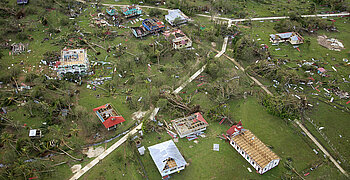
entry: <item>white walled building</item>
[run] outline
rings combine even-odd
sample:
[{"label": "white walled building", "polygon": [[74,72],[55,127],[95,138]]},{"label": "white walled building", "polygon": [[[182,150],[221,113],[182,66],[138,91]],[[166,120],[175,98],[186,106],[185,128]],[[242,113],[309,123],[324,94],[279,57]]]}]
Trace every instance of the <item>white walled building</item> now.
[{"label": "white walled building", "polygon": [[179,25],[185,23],[189,20],[189,17],[187,16],[182,12],[178,9],[174,9],[176,10],[170,10],[168,11],[168,15],[165,15],[166,22],[167,21],[168,21],[170,25],[174,26]]},{"label": "white walled building", "polygon": [[192,46],[192,42],[190,38],[183,33],[180,29],[176,29],[178,30],[169,31],[165,31],[163,34],[167,40],[169,40],[171,42],[174,49],[188,48]]},{"label": "white walled building", "polygon": [[170,140],[148,147],[150,154],[153,160],[157,167],[157,168],[161,175],[163,179],[167,179],[169,175],[176,172],[179,172],[184,169],[187,163],[172,140]]},{"label": "white walled building", "polygon": [[280,162],[280,158],[251,132],[247,129],[243,129],[240,121],[238,124],[231,127],[227,132],[227,137],[230,141],[230,145],[260,174],[262,174],[277,166]]}]

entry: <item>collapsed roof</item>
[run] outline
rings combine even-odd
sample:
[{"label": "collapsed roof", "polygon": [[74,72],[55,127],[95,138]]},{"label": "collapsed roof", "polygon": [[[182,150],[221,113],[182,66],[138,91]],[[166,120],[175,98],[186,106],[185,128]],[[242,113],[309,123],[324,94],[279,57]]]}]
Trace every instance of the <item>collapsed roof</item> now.
[{"label": "collapsed roof", "polygon": [[116,127],[116,125],[117,125],[125,121],[125,119],[113,108],[111,104],[107,103],[107,104],[101,106],[93,109],[93,110],[96,114],[105,127],[109,130]]}]

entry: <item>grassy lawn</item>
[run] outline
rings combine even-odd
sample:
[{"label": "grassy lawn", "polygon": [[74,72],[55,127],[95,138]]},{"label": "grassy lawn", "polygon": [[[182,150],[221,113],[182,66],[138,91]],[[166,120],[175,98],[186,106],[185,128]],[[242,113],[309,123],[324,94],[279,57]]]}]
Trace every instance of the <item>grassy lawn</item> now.
[{"label": "grassy lawn", "polygon": [[[244,127],[251,130],[256,136],[266,144],[272,146],[274,152],[282,158],[281,162],[277,167],[262,175],[260,175],[254,172],[250,173],[247,169],[250,165],[226,142],[216,137],[229,129],[228,125],[220,125],[216,122],[204,116],[210,124],[206,131],[206,138],[198,138],[198,144],[186,139],[180,139],[176,145],[186,160],[190,164],[184,171],[171,175],[173,179],[230,179],[233,172],[237,178],[259,179],[257,178],[274,179],[278,178],[287,171],[283,165],[287,158],[292,158],[294,167],[299,171],[310,168],[310,165],[320,160],[324,159],[322,155],[316,155],[307,143],[312,144],[305,139],[296,128],[286,123],[282,120],[266,113],[263,107],[259,105],[254,97],[250,97],[244,100],[235,100],[230,103],[229,107],[236,120],[242,120]],[[128,145],[123,145],[101,162],[83,177],[85,179],[98,179],[103,177],[107,179],[122,178],[142,179],[142,176],[134,169],[142,169],[135,157],[128,157],[128,153],[132,154],[132,148]],[[326,163],[316,170],[311,172],[309,176],[311,179],[328,178],[335,178],[339,177],[339,172],[334,168],[333,164]],[[157,179],[161,178],[159,173],[147,149],[145,155],[140,157],[141,160],[149,179]],[[159,133],[152,132],[145,135],[142,140],[142,145],[146,147],[171,139],[171,138],[166,132]],[[220,151],[218,152],[212,150],[214,144],[220,144]],[[135,171],[130,171],[131,167]],[[127,167],[125,171],[125,162]]]},{"label": "grassy lawn", "polygon": [[[44,59],[44,54],[49,51],[57,51],[70,46],[69,40],[76,41],[79,47],[88,47],[78,40],[82,32],[85,39],[104,47],[95,47],[98,53],[88,49],[89,61],[104,61],[112,63],[109,67],[93,66],[95,74],[85,78],[81,87],[72,83],[61,88],[79,90],[74,96],[71,115],[79,108],[83,109],[84,118],[74,116],[65,118],[58,116],[59,122],[51,125],[59,128],[60,134],[74,150],[59,144],[75,157],[84,159],[80,162],[75,161],[64,155],[55,155],[49,159],[53,164],[67,162],[57,167],[51,175],[42,177],[52,179],[67,179],[72,176],[71,167],[76,164],[86,165],[94,158],[88,159],[80,151],[85,145],[104,141],[134,126],[136,121],[132,119],[132,114],[137,111],[146,111],[155,106],[163,90],[173,90],[184,82],[209,60],[222,63],[222,72],[241,78],[229,82],[235,82],[242,92],[259,90],[244,73],[237,71],[232,62],[223,57],[213,60],[209,58],[217,53],[211,52],[212,43],[217,44],[214,48],[220,51],[222,47],[223,37],[215,35],[217,26],[208,18],[197,16],[192,16],[193,22],[180,27],[193,41],[193,51],[178,51],[172,50],[162,34],[148,36],[141,39],[135,38],[129,28],[107,27],[98,28],[91,26],[92,16],[96,17],[99,12],[105,12],[105,7],[97,9],[90,6],[86,7],[80,16],[72,19],[58,10],[60,5],[55,3],[51,10],[43,9],[45,13],[30,15],[15,22],[23,25],[23,33],[30,35],[32,39],[19,39],[18,34],[9,34],[6,38],[11,43],[17,42],[29,43],[29,52],[14,56],[8,55],[10,50],[2,48],[0,52],[4,55],[0,60],[1,77],[11,73],[15,67],[21,70],[17,80],[20,83],[25,81],[26,71],[54,76],[55,72],[40,64],[40,60]],[[237,99],[233,98],[228,100],[227,107],[230,116],[237,122],[241,120],[244,127],[250,130],[282,159],[277,167],[261,176],[255,172],[250,173],[247,168],[252,168],[229,144],[217,137],[231,127],[227,124],[219,125],[217,121],[209,118],[207,112],[219,104],[212,97],[220,94],[219,90],[210,95],[212,78],[206,71],[201,74],[205,81],[195,80],[187,85],[178,95],[185,101],[191,101],[188,106],[199,105],[204,117],[210,124],[206,131],[206,138],[198,138],[198,144],[183,138],[176,145],[189,164],[184,171],[171,175],[173,179],[232,179],[232,174],[238,179],[279,179],[283,176],[292,173],[283,166],[289,157],[296,171],[303,173],[310,172],[306,179],[340,179],[344,178],[332,164],[326,161],[320,152],[317,156],[313,151],[316,147],[310,140],[302,135],[299,129],[291,123],[271,115],[261,106],[255,96]],[[315,74],[316,81],[341,81],[349,75],[349,67],[343,62],[343,58],[350,59],[350,41],[349,18],[334,18],[338,32],[319,31],[318,35],[324,34],[342,41],[346,49],[340,52],[332,51],[317,45],[317,34],[301,34],[312,43],[308,46],[304,44],[299,46],[300,52],[288,43],[273,47],[269,41],[269,34],[277,33],[273,28],[277,21],[252,22],[252,28],[241,28],[242,33],[252,36],[259,44],[267,44],[274,60],[286,55],[289,62],[280,68],[298,68],[298,64],[303,60],[317,59],[329,73],[330,78],[322,78]],[[134,144],[124,143],[81,178],[84,179],[144,179],[143,174],[144,169],[149,179],[161,179],[160,175],[148,151],[144,156],[139,156],[134,150]],[[314,108],[308,115],[320,126],[326,127],[323,131],[348,162],[350,160],[348,123],[349,113],[338,110],[324,103],[312,100]],[[236,2],[251,17],[288,15],[290,11],[294,10],[302,14],[308,14],[311,1],[284,1],[272,0],[264,4],[251,0],[240,2],[231,0],[230,4]],[[4,128],[0,130],[15,134],[13,143],[17,143],[17,150],[23,151],[19,140],[24,139],[30,141],[28,135],[29,129],[44,128],[41,124],[51,119],[41,114],[29,118],[27,107],[15,105],[8,106],[8,115],[21,125],[18,129]],[[108,132],[91,109],[110,102],[127,121],[114,130]],[[105,76],[114,76],[110,83],[115,88],[109,93],[99,88],[95,91],[87,88],[86,81]],[[146,147],[171,139],[166,131],[146,133],[142,140],[142,145]],[[183,112],[168,104],[166,108],[159,110],[159,119],[169,121],[182,116]],[[55,129],[50,129],[41,140],[44,144],[59,137],[55,137]],[[327,149],[330,148],[311,124],[305,124]],[[192,0],[188,1],[191,6],[210,6],[212,2]],[[126,49],[119,57],[117,49],[107,52],[104,48],[115,47],[120,44]],[[271,81],[262,77],[255,77],[275,92]],[[102,0],[102,3],[131,4],[127,1]],[[323,162],[322,166],[313,171],[308,171],[312,164]],[[336,85],[347,91],[350,87],[350,83],[337,83]],[[4,147],[1,143],[1,161],[10,147]],[[141,26],[141,21],[133,24],[127,19],[124,26]],[[106,39],[105,32],[116,31],[117,35]],[[99,146],[107,148],[120,139],[119,138]],[[226,53],[232,57],[234,46],[229,44]],[[220,152],[212,151],[213,144],[220,144]],[[45,16],[49,23],[43,26],[40,17]],[[345,101],[336,97],[335,101],[347,107]],[[308,77],[303,70],[297,70],[303,79]],[[317,12],[328,11],[327,7],[317,7]],[[0,97],[17,96],[12,91]],[[23,158],[33,158],[37,156],[36,150],[31,150],[34,154]],[[77,135],[72,134],[73,125],[77,125]],[[41,101],[52,94],[48,93],[37,99]],[[162,22],[167,11],[163,11],[159,18]],[[245,68],[252,62],[240,62]],[[49,33],[56,28],[60,29],[60,33]],[[237,18],[236,15],[221,15],[224,17]],[[127,97],[132,97],[132,104],[126,101]],[[4,91],[11,89],[12,81]],[[310,88],[305,91],[309,94],[314,91]],[[94,138],[96,133],[101,134],[100,138]],[[35,7],[35,2],[25,7]],[[68,24],[64,25],[63,20],[69,20]],[[145,19],[149,17],[145,14],[141,18]],[[105,83],[102,88],[109,89]],[[228,82],[230,77],[221,81]],[[147,14],[150,9],[143,9]],[[350,167],[344,166],[348,172]],[[332,70],[333,65],[338,71]],[[51,106],[58,102],[51,102]],[[159,63],[157,58],[159,52]]]}]

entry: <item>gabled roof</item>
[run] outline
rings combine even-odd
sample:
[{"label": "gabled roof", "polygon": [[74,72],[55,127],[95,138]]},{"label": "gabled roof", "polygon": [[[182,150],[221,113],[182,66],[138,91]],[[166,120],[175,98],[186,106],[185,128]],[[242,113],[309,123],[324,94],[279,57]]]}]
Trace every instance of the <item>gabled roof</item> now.
[{"label": "gabled roof", "polygon": [[175,160],[177,167],[184,166],[187,164],[187,163],[179,151],[175,144],[172,140],[170,140],[148,147],[150,154],[157,167],[157,168],[162,175],[163,171],[163,170],[167,162],[166,159],[171,158]]},{"label": "gabled roof", "polygon": [[106,107],[110,104],[107,104],[103,105],[93,109],[94,113],[95,112],[100,109],[104,108],[108,108]]},{"label": "gabled roof", "polygon": [[198,112],[194,114],[197,116],[196,119],[193,120],[195,123],[197,120],[205,123],[206,124],[208,124],[206,120],[205,120],[201,114],[201,113]]},{"label": "gabled roof", "polygon": [[234,124],[230,129],[228,129],[226,133],[231,136],[234,132],[239,131],[242,129],[242,124],[240,120],[239,123],[238,122],[235,126]]},{"label": "gabled roof", "polygon": [[114,116],[110,117],[106,120],[103,122],[103,125],[107,128],[109,128],[113,126],[121,123],[125,121],[125,119],[121,116]]}]

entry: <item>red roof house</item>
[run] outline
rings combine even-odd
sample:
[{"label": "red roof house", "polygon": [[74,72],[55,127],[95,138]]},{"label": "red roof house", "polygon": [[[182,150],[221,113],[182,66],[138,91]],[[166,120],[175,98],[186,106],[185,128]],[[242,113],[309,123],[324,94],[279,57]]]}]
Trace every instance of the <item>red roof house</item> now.
[{"label": "red roof house", "polygon": [[108,103],[99,107],[93,109],[93,110],[106,128],[109,130],[116,128],[118,124],[119,124],[125,121],[125,119],[113,108],[111,104]]}]

